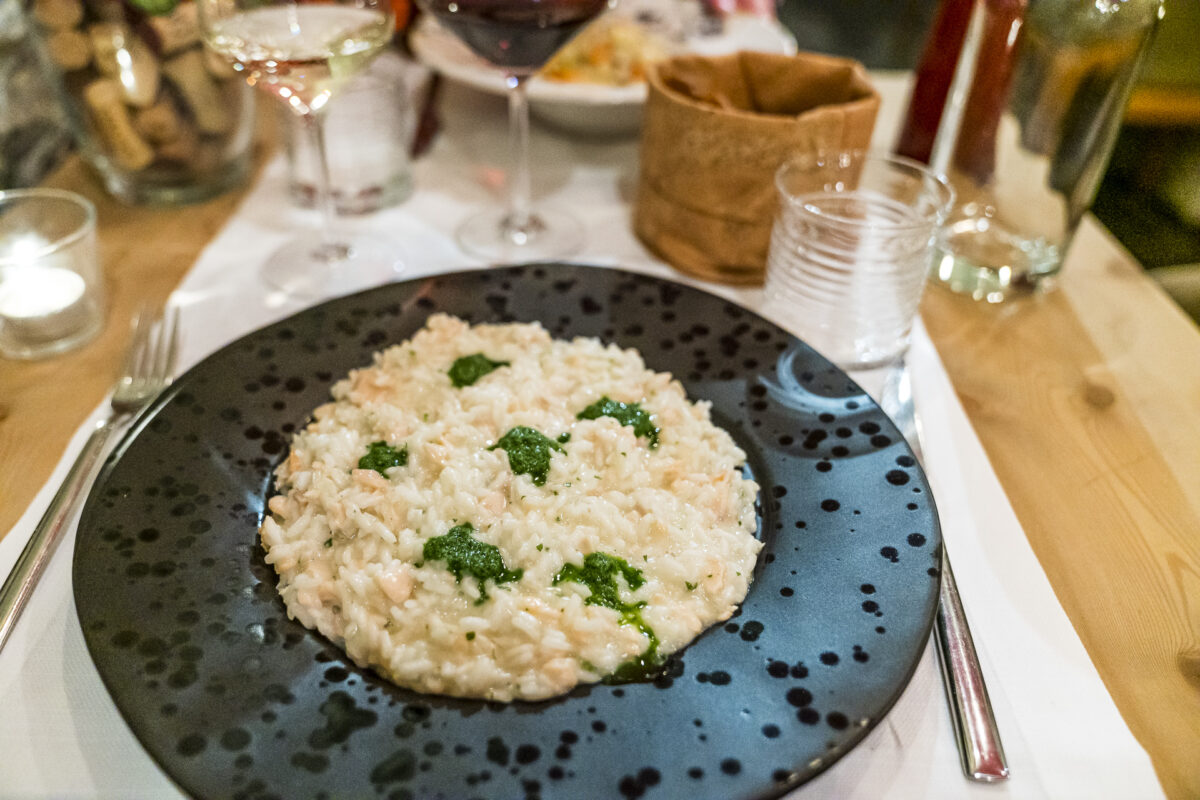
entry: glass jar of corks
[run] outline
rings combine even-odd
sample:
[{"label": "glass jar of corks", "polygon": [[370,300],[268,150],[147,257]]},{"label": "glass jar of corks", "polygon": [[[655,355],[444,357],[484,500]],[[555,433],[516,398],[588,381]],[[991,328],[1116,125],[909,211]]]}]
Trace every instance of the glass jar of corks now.
[{"label": "glass jar of corks", "polygon": [[46,57],[59,74],[80,154],[97,173],[110,195],[130,204],[170,204],[199,202],[231,188],[247,176],[254,133],[254,94],[241,76],[225,60],[204,48],[194,0],[30,0],[28,11]]}]

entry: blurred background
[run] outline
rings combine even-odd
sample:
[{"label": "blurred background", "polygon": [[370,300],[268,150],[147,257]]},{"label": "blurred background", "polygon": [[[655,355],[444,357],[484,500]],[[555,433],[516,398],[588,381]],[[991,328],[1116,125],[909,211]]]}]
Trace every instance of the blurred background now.
[{"label": "blurred background", "polygon": [[33,47],[26,17],[22,11],[21,0],[0,0],[0,189],[18,188],[34,184],[65,155],[69,147],[70,137],[63,107],[47,74],[47,68],[39,59],[40,53]]},{"label": "blurred background", "polygon": [[[1118,144],[1092,211],[1192,316],[1200,322],[1200,46],[1200,4],[1193,0],[1166,0],[1166,15],[1128,109]],[[71,150],[68,121],[26,32],[21,0],[0,0],[0,190],[35,184]],[[801,48],[857,58],[871,69],[911,69],[917,64],[938,0],[779,0],[777,5],[779,20],[794,33]]]},{"label": "blurred background", "polygon": [[[1127,111],[1119,140],[1093,208],[1094,213],[1194,319],[1200,322],[1200,44],[1200,4],[1194,0],[1166,0],[1166,13]],[[779,18],[796,35],[800,48],[823,50],[854,57],[873,69],[910,69],[916,65],[937,5],[936,0],[781,0]]]}]

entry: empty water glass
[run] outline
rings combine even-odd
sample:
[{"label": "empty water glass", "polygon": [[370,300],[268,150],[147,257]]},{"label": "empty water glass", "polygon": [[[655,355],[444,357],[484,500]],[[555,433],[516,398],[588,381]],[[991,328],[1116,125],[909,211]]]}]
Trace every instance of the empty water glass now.
[{"label": "empty water glass", "polygon": [[953,203],[954,193],[945,180],[917,162],[901,157],[853,151],[800,155],[784,163],[776,173],[779,206],[769,246],[764,302],[766,312],[842,369],[869,370],[895,363],[906,349],[933,254],[935,235]]}]

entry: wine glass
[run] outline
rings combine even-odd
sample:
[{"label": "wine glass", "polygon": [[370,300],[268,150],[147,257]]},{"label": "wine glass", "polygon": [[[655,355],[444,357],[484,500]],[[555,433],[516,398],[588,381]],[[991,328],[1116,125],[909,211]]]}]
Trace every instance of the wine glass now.
[{"label": "wine glass", "polygon": [[583,242],[583,226],[574,216],[558,208],[532,208],[529,160],[529,115],[526,81],[561,47],[590,20],[615,4],[615,0],[417,0],[419,6],[481,57],[505,72],[513,166],[509,177],[507,208],[484,210],[468,218],[457,230],[458,244],[469,253],[495,261],[552,259],[575,251]]},{"label": "wine glass", "polygon": [[265,282],[293,296],[314,297],[342,294],[393,280],[404,268],[398,245],[381,236],[350,235],[334,231],[335,213],[324,133],[324,111],[331,97],[370,62],[391,40],[395,22],[390,0],[199,0],[201,25],[207,45],[230,60],[252,86],[258,86],[280,99],[301,123],[317,159],[315,203],[321,214],[321,227],[298,236],[275,252],[261,268]]}]

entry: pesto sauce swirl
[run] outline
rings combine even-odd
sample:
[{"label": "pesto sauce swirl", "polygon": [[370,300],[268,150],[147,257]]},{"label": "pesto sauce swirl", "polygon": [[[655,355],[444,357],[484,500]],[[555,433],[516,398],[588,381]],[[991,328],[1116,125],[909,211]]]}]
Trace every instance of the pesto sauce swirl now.
[{"label": "pesto sauce swirl", "polygon": [[407,465],[408,453],[406,446],[398,450],[390,446],[383,440],[369,444],[367,453],[358,460],[358,468],[373,470],[387,477],[386,470],[393,467],[401,467]]},{"label": "pesto sauce swirl", "polygon": [[493,361],[481,353],[476,353],[471,355],[461,357],[456,360],[448,371],[452,384],[456,388],[461,388],[472,385],[484,376],[502,366],[509,366],[511,362],[503,361]]},{"label": "pesto sauce swirl", "polygon": [[523,569],[511,570],[507,568],[498,547],[479,541],[473,537],[474,526],[470,522],[453,527],[444,535],[431,538],[423,545],[423,557],[429,561],[446,561],[448,570],[455,576],[457,582],[461,582],[464,575],[471,575],[479,583],[480,597],[474,604],[479,605],[488,599],[485,582],[490,579],[497,585],[518,580],[523,576]]},{"label": "pesto sauce swirl", "polygon": [[502,449],[506,451],[510,467],[515,474],[528,474],[535,485],[543,487],[548,477],[552,451],[565,452],[559,443],[545,436],[534,428],[523,426],[518,426],[511,429],[493,445],[488,450]]},{"label": "pesto sauce swirl", "polygon": [[627,403],[615,401],[606,395],[577,414],[577,420],[593,420],[603,416],[611,417],[623,425],[632,427],[636,436],[647,437],[650,449],[658,447],[661,429],[654,425],[650,415],[637,403]]},{"label": "pesto sauce swirl", "polygon": [[583,565],[568,563],[562,567],[553,580],[554,585],[567,581],[578,582],[591,591],[584,603],[612,609],[620,614],[620,624],[634,626],[648,639],[648,647],[642,654],[622,664],[610,675],[604,679],[604,683],[615,684],[626,683],[654,678],[661,670],[663,660],[658,654],[660,641],[650,626],[644,620],[640,611],[647,605],[644,601],[629,604],[620,600],[617,574],[623,577],[630,590],[634,591],[646,583],[642,571],[631,566],[625,559],[603,553],[593,552],[585,556]]}]

